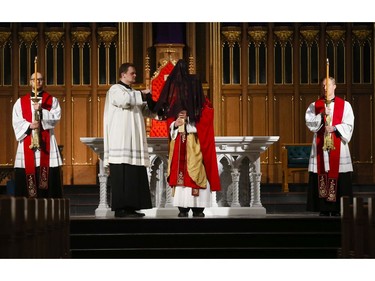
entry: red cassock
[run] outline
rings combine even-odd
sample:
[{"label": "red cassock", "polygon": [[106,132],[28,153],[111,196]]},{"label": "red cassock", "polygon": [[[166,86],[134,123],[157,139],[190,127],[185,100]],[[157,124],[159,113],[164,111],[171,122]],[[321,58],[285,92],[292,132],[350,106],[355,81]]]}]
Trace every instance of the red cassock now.
[{"label": "red cassock", "polygon": [[[220,191],[221,189],[220,178],[218,172],[218,168],[213,124],[214,110],[207,99],[203,107],[200,121],[195,124],[202,154],[204,167],[210,187],[211,191]],[[171,186],[180,185],[189,186],[193,188],[201,188],[189,176],[186,168],[184,168],[183,179],[184,177],[184,184],[177,184],[178,180],[178,173],[174,173],[169,176],[168,182]],[[172,161],[170,169],[172,171],[177,171],[178,167],[186,167],[186,154],[181,154],[186,146],[185,144],[181,146],[180,156],[176,156],[178,143],[180,142],[180,133],[176,140],[173,157],[178,157],[179,161]],[[168,129],[174,120],[174,118],[167,119]]]}]

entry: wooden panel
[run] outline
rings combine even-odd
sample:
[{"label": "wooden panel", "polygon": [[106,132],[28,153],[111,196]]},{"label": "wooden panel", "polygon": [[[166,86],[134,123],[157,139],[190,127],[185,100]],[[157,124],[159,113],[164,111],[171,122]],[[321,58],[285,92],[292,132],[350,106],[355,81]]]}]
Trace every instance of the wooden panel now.
[{"label": "wooden panel", "polygon": [[97,112],[98,110],[98,137],[103,137],[103,122],[104,110],[106,95],[106,93],[98,95]]},{"label": "wooden panel", "polygon": [[273,146],[277,160],[280,161],[281,157],[281,143],[295,143],[295,128],[294,105],[294,100],[292,95],[279,95],[274,97],[273,104],[274,109],[273,118],[273,135],[277,135],[281,137],[280,138],[278,144]]},{"label": "wooden panel", "polygon": [[[248,114],[249,118],[248,123],[250,127],[249,129],[250,135],[255,136],[263,136],[268,135],[269,110],[268,101],[266,94],[257,94],[253,93],[248,102]],[[266,175],[268,169],[269,151],[268,149],[265,153],[261,154],[261,160],[260,158],[262,174]],[[269,179],[262,177],[262,182],[267,182]]]},{"label": "wooden panel", "polygon": [[72,176],[73,182],[72,180],[71,184],[76,185],[92,185],[97,184],[98,166],[95,162],[94,165],[74,165],[72,171]]},{"label": "wooden panel", "polygon": [[354,130],[351,142],[351,151],[352,159],[354,163],[372,163],[373,159],[373,134],[370,128],[374,128],[373,119],[374,118],[373,111],[372,96],[367,94],[365,95],[361,95],[353,95],[351,103],[353,110],[355,118],[354,125]]},{"label": "wooden panel", "polygon": [[373,184],[375,181],[375,176],[374,165],[371,163],[353,163],[353,168],[354,170],[352,179],[353,183],[369,185],[368,184],[374,185]]},{"label": "wooden panel", "polygon": [[249,118],[248,123],[250,127],[249,129],[250,135],[259,136],[263,136],[268,134],[267,127],[269,114],[268,116],[268,102],[266,94],[253,94],[250,99],[249,104],[248,114]]},{"label": "wooden panel", "polygon": [[222,109],[223,107],[222,113],[223,123],[224,121],[223,131],[225,136],[240,136],[241,134],[241,125],[242,121],[241,112],[241,105],[240,96],[238,95],[226,95],[225,97],[224,95],[224,100],[222,103]]},{"label": "wooden panel", "polygon": [[[300,97],[297,101],[293,95],[278,95],[275,102],[275,106],[274,126],[280,136],[280,140],[277,145],[275,160],[282,160],[281,155],[281,147],[282,143],[311,143],[313,136],[306,126],[305,117],[305,113],[310,103],[317,99],[317,94],[306,94]],[[289,178],[289,183],[308,183],[308,174],[304,172],[300,173],[293,173]],[[278,183],[282,177],[279,169],[277,181]],[[287,129],[289,125],[291,129]]]},{"label": "wooden panel", "polygon": [[0,93],[0,127],[2,132],[0,135],[0,148],[2,153],[0,153],[0,164],[4,165],[9,164],[14,165],[14,159],[16,151],[16,141],[12,124],[12,111],[14,103],[11,95],[6,93]]},{"label": "wooden panel", "polygon": [[273,98],[273,111],[271,116],[272,120],[272,126],[273,130],[271,135],[276,135],[280,136],[280,140],[274,145],[272,147],[274,154],[274,161],[277,163],[281,163],[281,144],[287,142],[293,142],[295,133],[294,110],[294,101],[292,95],[285,95],[279,94]]},{"label": "wooden panel", "polygon": [[93,152],[85,145],[80,141],[80,137],[85,137],[92,136],[91,111],[91,97],[88,93],[87,95],[77,95],[72,98],[72,115],[71,119],[72,127],[72,138],[71,142],[72,146],[72,165],[92,164],[93,158]]}]

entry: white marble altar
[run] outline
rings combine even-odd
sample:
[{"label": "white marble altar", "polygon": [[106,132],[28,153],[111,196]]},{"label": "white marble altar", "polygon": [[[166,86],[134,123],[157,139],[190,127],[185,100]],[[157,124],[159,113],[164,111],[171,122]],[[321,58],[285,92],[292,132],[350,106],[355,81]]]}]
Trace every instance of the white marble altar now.
[{"label": "white marble altar", "polygon": [[[204,209],[206,216],[255,215],[266,215],[266,209],[262,206],[260,194],[261,171],[260,170],[260,155],[268,149],[268,147],[279,140],[279,136],[251,136],[239,137],[215,137],[218,164],[222,187],[222,191],[216,193],[213,197],[212,207]],[[150,190],[152,197],[154,208],[149,210],[141,210],[148,216],[173,216],[178,214],[178,209],[172,206],[171,190],[168,185],[166,178],[168,158],[168,142],[167,138],[148,138],[148,146],[151,162],[151,166],[148,170],[149,174]],[[107,202],[107,181],[108,175],[103,166],[103,138],[89,137],[81,137],[80,140],[94,151],[99,157],[99,174],[100,192],[99,205],[95,212],[96,217],[114,216]]]}]

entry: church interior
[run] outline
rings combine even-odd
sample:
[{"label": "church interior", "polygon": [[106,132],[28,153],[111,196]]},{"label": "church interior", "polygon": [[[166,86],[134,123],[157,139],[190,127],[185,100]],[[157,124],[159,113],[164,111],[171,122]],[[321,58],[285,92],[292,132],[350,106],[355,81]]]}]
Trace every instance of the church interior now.
[{"label": "church interior", "polygon": [[[53,203],[43,202],[41,208],[55,210],[56,224],[49,218],[33,230],[26,225],[21,229],[14,229],[20,235],[11,237],[9,232],[1,232],[2,245],[12,245],[13,257],[42,258],[255,258],[352,258],[375,257],[375,202],[375,153],[374,22],[27,22],[0,22],[0,147],[0,198],[11,192],[14,161],[17,146],[12,127],[12,106],[17,99],[30,91],[29,78],[34,71],[34,58],[38,57],[38,71],[44,74],[46,90],[60,101],[62,116],[55,132],[63,160],[62,173],[65,198]],[[220,164],[222,191],[216,195],[217,213],[202,219],[178,219],[174,213],[158,216],[168,204],[168,192],[163,178],[165,173],[164,153],[167,137],[164,125],[149,119],[144,119],[154,162],[149,177],[155,213],[143,219],[116,219],[102,214],[109,212],[110,190],[103,181],[100,154],[97,149],[103,136],[103,113],[106,94],[110,86],[118,81],[118,67],[125,62],[133,62],[137,69],[135,89],[150,89],[154,96],[161,90],[165,78],[179,59],[186,60],[191,74],[197,74],[203,83],[204,93],[214,107],[214,127]],[[354,134],[349,144],[354,169],[352,177],[355,200],[354,207],[343,199],[342,204],[348,207],[339,218],[322,218],[305,211],[306,191],[308,180],[307,165],[291,170],[288,166],[287,148],[309,146],[313,136],[304,123],[307,106],[322,94],[321,80],[328,73],[337,80],[336,95],[351,103],[355,118]],[[17,239],[22,235],[34,244],[28,248]],[[255,206],[261,213],[234,213],[238,209],[251,212]],[[0,206],[0,215],[4,214],[6,204],[16,204],[14,200]],[[37,237],[41,233],[48,244]],[[31,208],[38,209],[38,201]],[[352,241],[362,241],[360,246]],[[19,200],[25,208],[25,200]],[[354,223],[353,216],[360,218]]]}]

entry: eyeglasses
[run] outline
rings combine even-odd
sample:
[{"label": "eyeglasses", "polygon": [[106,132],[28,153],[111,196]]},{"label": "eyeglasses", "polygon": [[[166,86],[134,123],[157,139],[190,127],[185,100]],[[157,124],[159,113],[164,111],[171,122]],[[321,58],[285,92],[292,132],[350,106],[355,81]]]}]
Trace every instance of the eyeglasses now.
[{"label": "eyeglasses", "polygon": [[39,82],[43,81],[45,79],[41,78],[36,78],[38,79],[31,79],[29,80],[34,81],[37,80]]}]

